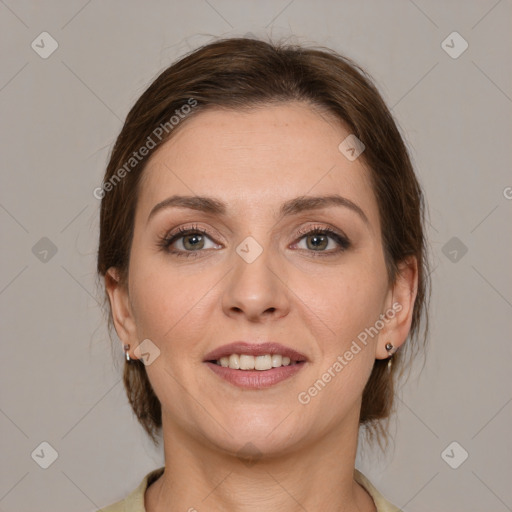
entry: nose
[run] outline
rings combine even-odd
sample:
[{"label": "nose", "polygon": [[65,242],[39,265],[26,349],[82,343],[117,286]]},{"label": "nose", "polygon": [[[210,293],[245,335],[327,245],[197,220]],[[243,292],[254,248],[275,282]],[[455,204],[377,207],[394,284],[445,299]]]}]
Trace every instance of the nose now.
[{"label": "nose", "polygon": [[263,322],[273,318],[277,319],[287,315],[290,307],[289,300],[291,292],[286,283],[286,277],[282,268],[276,264],[276,258],[272,257],[269,250],[264,250],[253,262],[249,262],[240,257],[237,253],[233,255],[233,271],[229,273],[227,277],[228,281],[223,295],[222,304],[225,314],[234,318],[243,317],[252,322]]}]

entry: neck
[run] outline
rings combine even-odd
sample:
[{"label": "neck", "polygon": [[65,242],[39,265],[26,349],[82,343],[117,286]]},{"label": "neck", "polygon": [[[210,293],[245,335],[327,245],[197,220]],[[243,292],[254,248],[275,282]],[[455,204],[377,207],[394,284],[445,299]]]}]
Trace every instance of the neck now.
[{"label": "neck", "polygon": [[264,509],[290,512],[300,510],[321,510],[325,512],[376,512],[372,498],[353,478],[358,433],[357,422],[351,428],[337,429],[326,433],[316,443],[297,447],[288,453],[275,456],[263,454],[258,458],[243,461],[238,457],[205,445],[201,437],[196,438],[178,428],[168,428],[163,417],[165,470],[162,476],[147,489],[145,497],[146,512],[165,512],[212,510],[231,512],[256,512]]}]

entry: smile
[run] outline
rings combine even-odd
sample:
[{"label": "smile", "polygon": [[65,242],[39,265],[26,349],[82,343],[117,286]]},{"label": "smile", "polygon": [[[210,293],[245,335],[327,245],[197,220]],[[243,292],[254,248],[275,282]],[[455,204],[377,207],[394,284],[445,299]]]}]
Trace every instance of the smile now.
[{"label": "smile", "polygon": [[[264,358],[268,356],[248,356],[253,359],[252,364],[253,368],[231,368],[231,365],[223,366],[216,361],[207,361],[205,363],[216,375],[229,383],[241,388],[250,389],[263,389],[271,387],[295,375],[306,365],[306,361],[294,362],[288,361],[286,365],[282,365],[265,369],[258,369],[254,368],[256,364],[255,359]],[[250,359],[245,364],[243,354],[240,359],[242,360],[241,365],[251,365]],[[268,359],[265,359],[264,365],[268,366]]]},{"label": "smile", "polygon": [[222,357],[214,362],[218,365],[237,370],[253,370],[264,371],[283,366],[293,365],[297,363],[297,361],[292,361],[289,357],[276,354],[271,355],[269,354],[257,356],[242,354],[230,354],[232,355]]}]

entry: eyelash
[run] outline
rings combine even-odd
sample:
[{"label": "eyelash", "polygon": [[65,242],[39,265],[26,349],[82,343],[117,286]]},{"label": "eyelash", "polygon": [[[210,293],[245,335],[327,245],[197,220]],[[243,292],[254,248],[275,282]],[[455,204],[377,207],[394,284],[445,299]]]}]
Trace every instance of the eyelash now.
[{"label": "eyelash", "polygon": [[[321,251],[305,250],[314,254],[314,257],[328,257],[345,251],[351,247],[351,242],[345,237],[330,228],[326,227],[315,226],[315,227],[297,231],[297,235],[300,240],[306,236],[317,235],[326,235],[332,238],[341,248],[331,251]],[[198,257],[198,253],[202,252],[202,250],[193,251],[171,250],[170,247],[174,242],[188,235],[195,234],[199,234],[211,238],[208,232],[194,225],[190,227],[181,227],[173,234],[160,237],[158,245],[162,250],[179,257]]]}]

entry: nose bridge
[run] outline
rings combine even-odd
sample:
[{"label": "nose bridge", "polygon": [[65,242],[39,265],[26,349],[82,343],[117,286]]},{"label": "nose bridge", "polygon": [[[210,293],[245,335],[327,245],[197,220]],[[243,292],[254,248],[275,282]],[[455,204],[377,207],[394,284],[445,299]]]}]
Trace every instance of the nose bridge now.
[{"label": "nose bridge", "polygon": [[273,313],[279,317],[287,313],[287,295],[284,289],[284,278],[279,275],[282,271],[279,261],[279,254],[274,254],[275,248],[271,247],[268,237],[260,237],[247,236],[237,247],[233,254],[233,271],[230,276],[230,280],[223,297],[223,304],[226,314],[242,313],[254,320],[261,315]]}]

